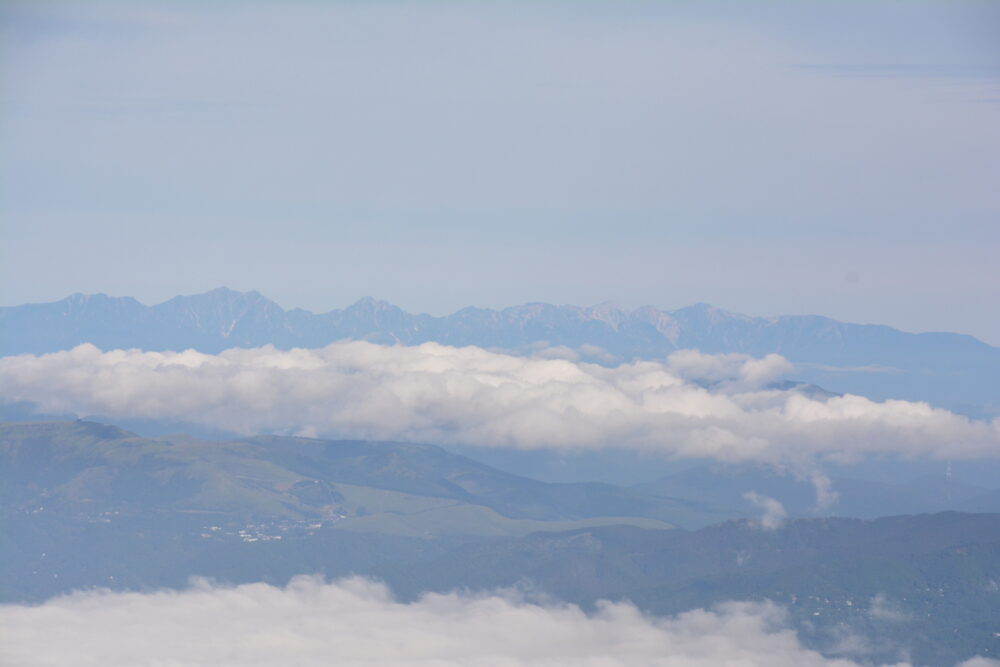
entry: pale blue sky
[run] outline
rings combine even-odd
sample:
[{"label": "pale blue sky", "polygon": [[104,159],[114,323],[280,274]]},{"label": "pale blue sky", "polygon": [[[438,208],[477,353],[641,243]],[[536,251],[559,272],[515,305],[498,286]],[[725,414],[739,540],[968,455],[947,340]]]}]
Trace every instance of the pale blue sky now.
[{"label": "pale blue sky", "polygon": [[285,306],[324,311],[372,294],[412,310],[442,314],[470,304],[495,307],[530,301],[589,304],[607,300],[672,308],[703,300],[750,314],[815,313],[918,330],[958,330],[1000,345],[1000,45],[1000,2],[569,2],[53,3],[8,1],[0,6],[0,214],[3,226],[0,304],[55,300],[75,291],[133,295],[149,303],[222,285],[261,291]]}]

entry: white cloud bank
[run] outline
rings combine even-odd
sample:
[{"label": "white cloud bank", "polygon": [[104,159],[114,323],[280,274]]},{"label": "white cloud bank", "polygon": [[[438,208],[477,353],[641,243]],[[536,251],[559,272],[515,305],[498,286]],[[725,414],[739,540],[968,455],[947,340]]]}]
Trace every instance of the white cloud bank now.
[{"label": "white cloud bank", "polygon": [[869,452],[919,456],[988,457],[1000,455],[1000,420],[981,423],[923,403],[892,400],[880,403],[852,394],[821,401],[793,391],[766,390],[765,383],[789,370],[789,362],[774,354],[758,360],[739,355],[707,355],[689,351],[675,353],[664,362],[642,361],[611,368],[563,359],[525,358],[471,347],[457,348],[431,343],[410,347],[341,341],[319,349],[233,349],[214,355],[195,352],[101,351],[91,345],[39,356],[25,355],[0,358],[0,385],[4,399],[35,402],[42,411],[105,415],[109,417],[176,420],[246,433],[267,432],[492,446],[576,448],[627,447],[658,451],[679,456],[793,464],[821,456],[849,456]]},{"label": "white cloud bank", "polygon": [[85,592],[52,599],[39,606],[0,606],[0,663],[25,667],[58,666],[258,667],[340,665],[472,665],[476,666],[565,665],[613,667],[618,665],[665,666],[766,665],[770,667],[847,667],[856,663],[826,658],[802,646],[787,625],[783,609],[770,603],[726,603],[712,610],[695,610],[669,618],[649,617],[626,603],[601,603],[596,613],[586,614],[573,605],[536,605],[512,595],[429,594],[412,603],[396,602],[383,585],[359,578],[326,583],[317,578],[298,577],[283,589],[260,583],[224,588],[201,583],[187,590],[144,593]]}]

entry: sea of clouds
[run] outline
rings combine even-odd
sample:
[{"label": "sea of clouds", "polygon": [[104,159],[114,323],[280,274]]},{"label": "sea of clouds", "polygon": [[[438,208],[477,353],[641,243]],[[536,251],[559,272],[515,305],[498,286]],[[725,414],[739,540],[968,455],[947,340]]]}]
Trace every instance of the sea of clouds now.
[{"label": "sea of clouds", "polygon": [[[602,602],[592,614],[572,605],[528,601],[514,592],[427,594],[410,604],[395,600],[384,585],[360,577],[329,582],[313,577],[297,577],[284,588],[258,583],[225,588],[202,581],[183,591],[165,590],[144,593],[100,591],[78,592],[36,606],[0,605],[0,663],[25,667],[57,666],[258,667],[340,665],[514,666],[521,665],[563,665],[611,667],[625,665],[693,667],[697,666],[846,667],[858,664],[851,660],[827,658],[803,646],[788,626],[785,610],[771,603],[726,603],[709,610],[693,610],[667,619],[645,615],[629,604]],[[975,658],[962,667],[1000,667],[1000,662]]]},{"label": "sea of clouds", "polygon": [[249,434],[262,432],[503,447],[583,449],[627,447],[686,457],[788,464],[825,457],[852,458],[868,453],[941,457],[992,457],[1000,455],[1000,420],[976,421],[924,403],[898,400],[877,402],[861,396],[810,397],[798,391],[767,388],[770,382],[791,372],[793,365],[775,353],[760,359],[735,354],[713,355],[681,350],[662,361],[639,361],[610,368],[577,360],[519,356],[473,347],[379,345],[366,342],[338,342],[319,349],[231,349],[215,355],[196,352],[102,351],[88,343],[60,353],[0,357],[0,384],[5,401],[32,401],[41,411],[122,418],[178,421]]}]

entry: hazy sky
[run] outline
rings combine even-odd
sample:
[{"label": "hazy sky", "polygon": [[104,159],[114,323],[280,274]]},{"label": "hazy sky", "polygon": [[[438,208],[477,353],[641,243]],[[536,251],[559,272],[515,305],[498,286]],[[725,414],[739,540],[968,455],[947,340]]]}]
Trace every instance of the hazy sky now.
[{"label": "hazy sky", "polygon": [[371,294],[413,310],[440,314],[467,305],[502,306],[533,300],[585,304],[607,300],[671,308],[702,301],[753,314],[816,312],[847,320],[883,322],[911,330],[956,329],[1000,345],[1000,4],[993,2],[568,2],[51,3],[6,1],[0,7],[0,304],[55,300],[75,291],[133,295],[148,303],[219,286],[259,290],[285,306],[327,311]]}]

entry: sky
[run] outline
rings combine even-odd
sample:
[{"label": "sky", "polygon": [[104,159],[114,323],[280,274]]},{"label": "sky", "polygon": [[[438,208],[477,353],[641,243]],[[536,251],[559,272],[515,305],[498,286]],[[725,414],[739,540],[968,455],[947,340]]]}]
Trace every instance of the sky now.
[{"label": "sky", "polygon": [[328,311],[372,294],[412,311],[443,314],[468,305],[499,307],[532,301],[589,305],[606,300],[671,309],[700,301],[755,315],[818,313],[849,321],[886,323],[911,331],[951,329],[1000,345],[1000,187],[1000,5],[987,1],[770,2],[311,2],[59,2],[7,0],[0,9],[0,305],[57,300],[75,291],[130,295],[148,303],[218,287],[260,291],[283,306]]}]

